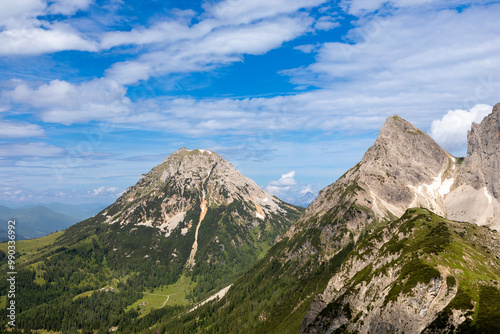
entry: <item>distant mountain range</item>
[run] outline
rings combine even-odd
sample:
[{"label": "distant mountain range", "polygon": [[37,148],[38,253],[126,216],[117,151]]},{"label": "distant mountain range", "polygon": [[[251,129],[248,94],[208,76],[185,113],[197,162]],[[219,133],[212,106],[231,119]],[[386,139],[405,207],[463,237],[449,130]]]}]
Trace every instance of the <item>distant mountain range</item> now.
[{"label": "distant mountain range", "polygon": [[99,204],[88,204],[76,205],[56,203],[18,208],[10,208],[0,205],[0,221],[5,222],[4,226],[0,227],[0,241],[7,240],[7,233],[6,228],[8,220],[15,219],[17,223],[16,228],[16,236],[17,240],[36,238],[42,237],[56,231],[63,230],[76,223],[94,215],[106,206]]},{"label": "distant mountain range", "polygon": [[308,206],[315,200],[318,195],[317,193],[310,192],[306,192],[305,194],[296,198],[289,200],[290,203],[306,208]]},{"label": "distant mountain range", "polygon": [[75,218],[79,221],[81,221],[93,216],[102,210],[110,204],[95,203],[81,204],[70,204],[54,202],[53,203],[45,204],[41,205],[55,212]]}]

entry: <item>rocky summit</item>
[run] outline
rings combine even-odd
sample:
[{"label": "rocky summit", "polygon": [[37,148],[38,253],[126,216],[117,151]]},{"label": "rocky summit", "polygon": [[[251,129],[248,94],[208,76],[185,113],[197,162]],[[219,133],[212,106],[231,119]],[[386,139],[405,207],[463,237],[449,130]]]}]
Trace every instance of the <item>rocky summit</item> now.
[{"label": "rocky summit", "polygon": [[[339,180],[320,193],[321,199],[308,208],[297,225],[323,215],[340,204],[344,206],[345,197],[350,197],[349,203],[356,208],[356,214],[344,215],[342,220],[333,221],[350,236],[362,235],[361,231],[371,230],[345,260],[340,271],[330,279],[324,291],[316,296],[301,326],[302,333],[331,333],[336,330],[365,333],[408,333],[473,332],[489,332],[488,322],[495,328],[500,328],[499,312],[487,315],[488,303],[500,295],[500,250],[497,232],[500,228],[500,215],[498,198],[495,194],[499,175],[500,121],[500,105],[496,105],[492,113],[479,124],[474,124],[468,135],[468,150],[466,158],[456,158],[447,153],[428,136],[398,116],[388,118],[375,143],[366,153],[361,162]],[[479,228],[466,223],[451,222],[444,218],[471,222],[488,228]],[[403,217],[386,224],[375,223],[394,217],[400,217],[404,211]],[[491,322],[486,319],[489,315],[497,318]],[[337,249],[347,246],[345,240]],[[431,211],[412,209],[416,207]],[[479,314],[485,317],[478,321]],[[351,193],[345,192],[351,186]]]},{"label": "rocky summit", "polygon": [[240,174],[230,163],[214,152],[200,149],[190,150],[182,148],[167,157],[164,161],[142,177],[136,185],[127,189],[123,195],[112,205],[102,212],[106,223],[132,224],[153,227],[166,236],[170,236],[174,230],[179,230],[183,236],[188,230],[199,223],[199,219],[186,220],[186,213],[191,210],[200,210],[205,213],[209,210],[220,206],[228,206],[237,202],[244,206],[250,219],[239,219],[235,214],[233,218],[250,229],[271,218],[281,219],[290,211],[296,211],[296,209],[263,190],[252,180]]},{"label": "rocky summit", "polygon": [[[155,235],[153,245],[137,245],[133,248],[124,246],[122,237],[117,235],[113,238],[108,238],[108,247],[121,256],[129,257],[139,252],[142,257],[151,257],[158,261],[168,263],[176,263],[192,270],[198,264],[217,270],[217,265],[243,268],[259,257],[261,253],[271,247],[276,237],[287,229],[292,218],[300,213],[299,209],[282,201],[258,187],[255,182],[239,173],[230,163],[214,152],[201,149],[191,150],[181,147],[148,173],[143,175],[137,184],[127,189],[121,197],[113,204],[91,219],[95,223],[104,224],[116,231],[124,230],[130,235]],[[165,245],[161,252],[155,251],[159,244]],[[233,256],[227,257],[229,251]]]},{"label": "rocky summit", "polygon": [[490,115],[484,118],[480,124],[473,124],[471,129],[468,133],[468,143],[467,156],[460,167],[456,172],[456,181],[452,190],[445,200],[445,206],[448,216],[453,219],[489,226],[500,231],[500,111],[500,104],[497,104]]}]

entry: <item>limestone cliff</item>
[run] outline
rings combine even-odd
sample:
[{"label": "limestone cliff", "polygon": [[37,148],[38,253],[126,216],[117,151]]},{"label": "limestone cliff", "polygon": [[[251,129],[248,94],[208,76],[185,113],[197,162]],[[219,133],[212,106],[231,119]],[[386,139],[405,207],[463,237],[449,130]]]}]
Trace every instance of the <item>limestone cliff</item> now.
[{"label": "limestone cliff", "polygon": [[474,123],[468,134],[468,144],[467,155],[457,176],[458,178],[453,191],[445,200],[445,206],[450,218],[462,221],[474,222],[479,225],[485,225],[500,230],[500,112],[500,103],[493,108],[493,112],[489,115],[479,124]]}]

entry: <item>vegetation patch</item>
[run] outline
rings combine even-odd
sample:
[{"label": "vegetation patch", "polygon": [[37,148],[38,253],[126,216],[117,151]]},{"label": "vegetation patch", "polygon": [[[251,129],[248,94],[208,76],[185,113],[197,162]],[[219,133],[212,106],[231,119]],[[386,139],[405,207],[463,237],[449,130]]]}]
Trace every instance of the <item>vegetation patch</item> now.
[{"label": "vegetation patch", "polygon": [[385,299],[384,305],[391,301],[396,301],[399,295],[408,293],[419,283],[427,284],[434,278],[439,278],[440,274],[439,271],[424,263],[419,259],[414,259],[404,265],[398,278],[393,285]]}]

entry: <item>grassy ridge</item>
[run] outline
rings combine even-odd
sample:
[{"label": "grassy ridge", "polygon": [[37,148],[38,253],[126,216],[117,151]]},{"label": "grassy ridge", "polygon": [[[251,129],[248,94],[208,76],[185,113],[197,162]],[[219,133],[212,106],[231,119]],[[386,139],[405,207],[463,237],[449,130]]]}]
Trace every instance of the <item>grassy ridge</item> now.
[{"label": "grassy ridge", "polygon": [[[433,278],[445,280],[449,293],[455,294],[454,298],[439,314],[427,330],[440,332],[487,333],[500,332],[500,298],[495,299],[500,293],[500,269],[498,233],[472,224],[454,222],[437,216],[426,209],[408,209],[401,219],[389,223],[387,227],[374,232],[359,244],[347,259],[346,263],[363,263],[364,259],[371,259],[346,284],[346,288],[324,309],[310,327],[318,328],[332,325],[335,318],[346,317],[348,321],[343,330],[355,330],[357,322],[369,317],[371,307],[378,302],[372,299],[367,309],[352,309],[348,301],[356,298],[362,287],[364,296],[380,296],[381,291],[387,291],[382,285],[369,285],[368,282],[384,282],[389,272],[396,277],[389,286],[381,312],[391,304],[414,294],[414,288],[419,284],[429,284]],[[457,328],[451,325],[454,310],[463,310],[466,320]],[[372,293],[370,289],[380,289],[379,293]],[[392,257],[391,261],[383,260]],[[381,246],[374,245],[382,242]]]}]

